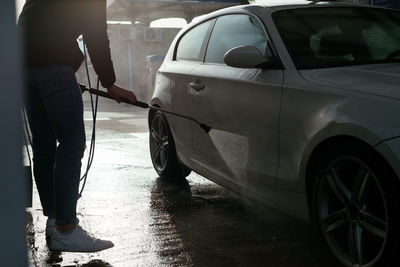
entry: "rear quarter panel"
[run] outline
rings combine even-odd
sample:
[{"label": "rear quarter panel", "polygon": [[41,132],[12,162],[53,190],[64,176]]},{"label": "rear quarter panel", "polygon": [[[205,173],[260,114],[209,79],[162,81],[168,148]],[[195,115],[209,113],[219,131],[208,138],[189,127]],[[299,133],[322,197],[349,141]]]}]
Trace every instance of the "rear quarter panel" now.
[{"label": "rear quarter panel", "polygon": [[293,72],[287,71],[283,94],[280,129],[280,164],[277,177],[277,187],[286,190],[295,192],[306,193],[306,169],[311,154],[320,143],[329,138],[337,136],[350,136],[361,140],[373,147],[382,141],[400,135],[400,121],[398,117],[400,113],[400,106],[398,101],[388,98],[374,95],[370,95],[309,82]]}]

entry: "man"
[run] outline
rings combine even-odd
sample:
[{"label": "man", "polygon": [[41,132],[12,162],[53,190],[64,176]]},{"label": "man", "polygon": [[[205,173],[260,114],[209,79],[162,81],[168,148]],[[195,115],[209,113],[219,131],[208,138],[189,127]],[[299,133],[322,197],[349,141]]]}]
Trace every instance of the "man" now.
[{"label": "man", "polygon": [[120,98],[125,98],[133,102],[137,100],[133,93],[115,85],[115,76],[110,54],[106,20],[106,0],[27,0],[19,19],[18,25],[24,36],[27,65],[27,81],[26,106],[33,139],[33,151],[34,175],[42,206],[44,215],[48,217],[46,225],[46,237],[50,237],[50,249],[64,251],[89,252],[103,250],[113,246],[112,242],[95,238],[80,227],[76,214],[76,206],[78,197],[81,163],[85,147],[85,132],[83,118],[83,106],[81,92],[74,74],[82,63],[83,57],[76,40],[82,34],[91,57],[91,61],[103,87],[120,103]]}]

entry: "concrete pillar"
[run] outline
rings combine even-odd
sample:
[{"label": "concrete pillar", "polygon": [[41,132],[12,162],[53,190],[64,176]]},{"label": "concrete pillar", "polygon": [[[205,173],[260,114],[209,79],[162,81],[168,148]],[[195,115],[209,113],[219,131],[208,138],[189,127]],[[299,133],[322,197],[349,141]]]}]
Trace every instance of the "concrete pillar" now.
[{"label": "concrete pillar", "polygon": [[27,266],[27,258],[25,224],[25,182],[22,171],[22,155],[20,109],[22,78],[21,71],[20,44],[15,24],[16,20],[15,15],[15,0],[2,0],[0,6],[0,30],[2,37],[0,44],[0,145],[0,227],[1,231],[0,240],[0,266]]}]

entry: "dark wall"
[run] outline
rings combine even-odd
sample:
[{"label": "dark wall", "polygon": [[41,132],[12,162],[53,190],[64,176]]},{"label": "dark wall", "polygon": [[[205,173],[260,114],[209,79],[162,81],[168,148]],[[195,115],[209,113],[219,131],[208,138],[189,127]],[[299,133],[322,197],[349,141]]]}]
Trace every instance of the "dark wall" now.
[{"label": "dark wall", "polygon": [[25,212],[24,208],[25,204],[25,184],[22,173],[22,154],[20,114],[21,107],[20,102],[21,98],[20,94],[22,82],[19,43],[15,23],[15,4],[14,0],[2,0],[0,6],[0,32],[3,34],[0,43],[0,131],[0,228],[2,231],[0,241],[0,266],[27,266],[27,256],[25,236]]}]

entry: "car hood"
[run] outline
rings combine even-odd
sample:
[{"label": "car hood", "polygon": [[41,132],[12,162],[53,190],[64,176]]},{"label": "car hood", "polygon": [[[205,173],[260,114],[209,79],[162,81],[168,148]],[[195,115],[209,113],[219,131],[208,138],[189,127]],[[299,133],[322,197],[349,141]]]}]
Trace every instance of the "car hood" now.
[{"label": "car hood", "polygon": [[394,63],[392,64],[382,64],[366,65],[324,69],[304,70],[300,71],[301,75],[307,80],[313,82],[359,92],[369,94],[381,96],[400,100],[400,63]]}]

